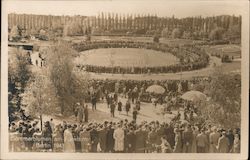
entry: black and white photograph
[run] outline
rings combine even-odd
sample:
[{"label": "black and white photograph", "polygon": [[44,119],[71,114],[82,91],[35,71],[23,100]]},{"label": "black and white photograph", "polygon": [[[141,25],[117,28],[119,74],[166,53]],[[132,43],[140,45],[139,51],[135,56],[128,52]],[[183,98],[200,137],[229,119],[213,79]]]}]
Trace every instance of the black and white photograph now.
[{"label": "black and white photograph", "polygon": [[127,1],[123,0],[105,1],[68,1],[4,0],[3,18],[1,52],[1,152],[4,159],[9,159],[8,154],[17,159],[65,159],[64,154],[73,159],[103,159],[134,159],[165,159],[169,157],[173,159],[198,159],[202,157],[208,159],[214,158],[247,159],[248,133],[249,29],[249,1],[185,1],[149,0]]}]

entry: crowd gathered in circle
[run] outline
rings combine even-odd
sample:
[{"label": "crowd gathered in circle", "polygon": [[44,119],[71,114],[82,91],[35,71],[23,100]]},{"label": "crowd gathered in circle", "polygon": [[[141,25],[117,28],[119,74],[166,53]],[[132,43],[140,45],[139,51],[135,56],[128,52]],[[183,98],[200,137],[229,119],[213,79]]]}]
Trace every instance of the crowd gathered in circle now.
[{"label": "crowd gathered in circle", "polygon": [[164,53],[170,53],[175,56],[179,59],[179,63],[174,65],[165,66],[147,67],[148,66],[139,67],[127,66],[129,67],[115,66],[99,66],[79,64],[76,66],[81,70],[85,70],[89,72],[106,73],[132,74],[160,73],[174,73],[184,71],[188,71],[195,70],[206,67],[209,62],[209,56],[205,52],[199,45],[193,44],[193,45],[173,46],[167,44],[159,43],[142,42],[126,41],[93,41],[89,42],[87,41],[85,42],[77,43],[73,44],[73,48],[80,52],[93,49],[104,48],[138,48],[149,49],[157,51],[160,51]]}]

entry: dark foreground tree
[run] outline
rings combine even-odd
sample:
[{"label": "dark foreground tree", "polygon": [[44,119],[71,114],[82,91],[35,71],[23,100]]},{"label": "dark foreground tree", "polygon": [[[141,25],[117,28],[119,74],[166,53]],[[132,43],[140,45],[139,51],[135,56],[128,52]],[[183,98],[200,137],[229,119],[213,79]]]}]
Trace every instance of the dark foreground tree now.
[{"label": "dark foreground tree", "polygon": [[8,58],[8,106],[9,120],[10,122],[14,120],[14,117],[12,117],[13,112],[17,111],[20,109],[21,105],[21,100],[22,100],[20,95],[24,92],[24,89],[32,77],[32,74],[30,68],[29,58],[28,54],[24,51],[20,49],[13,49],[15,50],[9,52]]},{"label": "dark foreground tree", "polygon": [[240,127],[241,117],[241,78],[240,74],[227,74],[223,73],[220,71],[216,71],[212,77],[211,82],[207,85],[206,86],[205,91],[206,95],[210,98],[210,100],[201,106],[201,112],[203,117],[211,122],[217,125],[221,125],[222,127],[231,128],[235,128]]},{"label": "dark foreground tree", "polygon": [[[24,89],[32,76],[32,73],[30,67],[29,58],[30,58],[26,52],[20,49],[14,49],[14,50],[10,52],[9,56],[8,65],[8,90],[11,95],[10,97],[14,98],[14,96],[17,100],[17,102],[16,104],[18,109],[20,106],[20,100],[21,100],[19,96],[20,93],[23,93]],[[13,99],[9,99],[10,102]]]}]

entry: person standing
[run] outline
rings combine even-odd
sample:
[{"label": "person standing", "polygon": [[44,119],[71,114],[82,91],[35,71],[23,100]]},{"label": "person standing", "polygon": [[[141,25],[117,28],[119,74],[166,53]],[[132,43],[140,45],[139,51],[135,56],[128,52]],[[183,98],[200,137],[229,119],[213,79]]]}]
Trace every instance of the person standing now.
[{"label": "person standing", "polygon": [[131,105],[128,99],[125,106],[127,115],[128,117],[128,113],[131,107]]},{"label": "person standing", "polygon": [[150,127],[150,130],[148,134],[148,142],[149,150],[148,148],[149,152],[154,152],[155,149],[154,148],[156,143],[157,135],[154,127]]},{"label": "person standing", "polygon": [[85,122],[88,122],[88,105],[86,105],[84,109],[84,116]]},{"label": "person standing", "polygon": [[136,123],[138,112],[134,107],[133,112],[133,119]]},{"label": "person standing", "polygon": [[109,109],[111,102],[111,94],[106,93],[106,98],[107,106]]},{"label": "person standing", "polygon": [[157,104],[157,100],[154,96],[152,99],[151,97],[151,101],[152,103],[155,107],[156,109]]},{"label": "person standing", "polygon": [[140,110],[140,101],[138,100],[136,100],[136,108],[139,112]]},{"label": "person standing", "polygon": [[123,87],[123,97],[126,98],[126,87],[127,86]]},{"label": "person standing", "polygon": [[121,124],[119,124],[117,129],[114,130],[113,139],[114,137],[115,143],[114,148],[115,152],[123,152],[124,150],[124,140],[125,134],[124,136],[124,131],[121,126]]},{"label": "person standing", "polygon": [[182,143],[181,134],[179,130],[177,129],[179,128],[175,128],[174,130],[175,136],[175,143],[173,151],[175,153],[181,153],[182,151]]},{"label": "person standing", "polygon": [[164,134],[164,130],[162,126],[160,125],[159,121],[156,121],[156,135],[157,133],[156,142],[156,146],[159,146],[157,148],[157,152],[160,152],[160,148],[159,147],[161,143],[161,138]]},{"label": "person standing", "polygon": [[90,132],[91,144],[91,152],[97,152],[97,146],[99,142],[99,137],[98,133],[96,129],[96,125],[95,124]]},{"label": "person standing", "polygon": [[217,149],[218,147],[218,152],[221,153],[228,153],[229,145],[230,145],[229,142],[228,138],[226,136],[226,132],[224,131],[223,130],[222,135],[219,139],[218,141],[218,145]]},{"label": "person standing", "polygon": [[183,133],[183,152],[186,153],[190,153],[192,152],[192,148],[193,134],[191,127],[191,125],[187,125],[186,129]]},{"label": "person standing", "polygon": [[112,122],[108,127],[107,134],[107,138],[106,143],[107,147],[106,145],[107,152],[114,152],[114,141],[115,141],[113,136],[114,132],[114,128],[112,126]]},{"label": "person standing", "polygon": [[136,153],[144,153],[146,145],[146,137],[145,133],[142,129],[142,126],[139,126],[138,130],[135,132],[136,136],[136,148],[135,146]]},{"label": "person standing", "polygon": [[80,107],[80,103],[76,103],[76,105],[74,109],[74,113],[76,120],[77,121],[79,109]]},{"label": "person standing", "polygon": [[201,133],[197,135],[196,139],[197,145],[197,153],[205,153],[205,150],[208,143],[207,136],[205,133],[205,129],[203,129],[205,128],[201,129]]},{"label": "person standing", "polygon": [[115,117],[114,113],[115,111],[115,105],[113,101],[110,106],[111,117]]},{"label": "person standing", "polygon": [[118,107],[119,115],[121,113],[122,109],[122,102],[120,100],[118,103]]},{"label": "person standing", "polygon": [[132,90],[130,88],[127,93],[128,97],[128,100],[131,100],[132,96]]},{"label": "person standing", "polygon": [[[34,141],[32,138],[35,131],[35,128],[31,126],[33,125],[29,124],[28,127],[28,140],[29,138],[28,143],[28,150],[31,151],[32,151],[32,148]],[[49,149],[52,149],[52,136],[51,139],[51,148]],[[52,135],[52,130],[51,133]]]},{"label": "person standing", "polygon": [[97,109],[96,108],[97,99],[95,94],[93,94],[91,100],[92,105],[92,109],[93,111]]},{"label": "person standing", "polygon": [[197,153],[197,147],[196,142],[196,138],[199,133],[199,128],[196,126],[192,126],[193,135],[192,146],[192,153]]},{"label": "person standing", "polygon": [[85,128],[81,131],[80,132],[81,147],[83,153],[90,152],[91,147],[90,149],[91,142],[90,133],[91,128]]},{"label": "person standing", "polygon": [[208,143],[205,150],[205,153],[208,153],[210,150],[210,145],[208,144],[210,144],[209,140],[210,142],[209,136],[211,132],[212,134],[212,127],[213,126],[209,125],[207,127],[207,131],[206,129],[205,133],[207,136]]},{"label": "person standing", "polygon": [[129,130],[129,132],[127,134],[127,138],[128,148],[128,152],[131,153],[135,152],[135,150],[136,136],[134,130],[134,129],[132,126]]},{"label": "person standing", "polygon": [[136,92],[135,94],[134,90],[132,90],[131,95],[132,104],[134,104],[135,96]]},{"label": "person standing", "polygon": [[56,125],[55,130],[52,136],[53,144],[53,152],[62,152],[63,150],[63,139],[62,134],[61,125]]},{"label": "person standing", "polygon": [[75,146],[74,139],[72,133],[72,126],[70,125],[68,125],[66,130],[64,132],[64,152],[75,152]]},{"label": "person standing", "polygon": [[83,118],[83,114],[84,110],[82,106],[79,105],[78,110],[77,117],[77,121],[80,123],[82,123]]},{"label": "person standing", "polygon": [[214,128],[212,134],[211,132],[209,136],[210,148],[210,153],[217,153],[218,152],[216,146],[218,145],[218,141],[220,137],[220,135],[217,131],[216,128]]},{"label": "person standing", "polygon": [[81,143],[79,133],[80,135],[80,130],[79,126],[78,126],[75,124],[74,123],[72,130],[72,134],[74,139],[75,147],[75,151],[77,152],[81,152]]},{"label": "person standing", "polygon": [[233,147],[234,141],[234,135],[232,130],[230,129],[229,129],[227,134],[226,135],[227,139],[228,137],[229,143],[229,151],[231,151]]},{"label": "person standing", "polygon": [[118,95],[115,91],[113,98],[114,96],[114,101],[116,105],[118,100]]},{"label": "person standing", "polygon": [[44,125],[44,129],[43,129],[42,133],[44,148],[46,150],[52,150],[52,130],[50,126],[49,121],[46,121]]},{"label": "person standing", "polygon": [[170,125],[166,124],[165,135],[167,136],[167,140],[170,144],[172,149],[173,147],[174,149],[175,141],[175,137],[174,128],[172,123],[168,124]]},{"label": "person standing", "polygon": [[235,135],[234,142],[232,150],[233,153],[240,153],[240,139],[239,134],[236,133]]},{"label": "person standing", "polygon": [[100,144],[101,152],[105,152],[106,151],[106,147],[107,135],[107,128],[103,125],[101,125],[100,128],[99,132],[98,130],[99,140]]}]

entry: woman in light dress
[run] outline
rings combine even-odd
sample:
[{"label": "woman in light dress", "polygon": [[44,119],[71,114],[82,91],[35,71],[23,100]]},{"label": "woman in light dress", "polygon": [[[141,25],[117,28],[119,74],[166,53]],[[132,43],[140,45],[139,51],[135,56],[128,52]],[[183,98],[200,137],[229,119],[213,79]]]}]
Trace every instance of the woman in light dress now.
[{"label": "woman in light dress", "polygon": [[115,129],[113,136],[113,137],[115,141],[114,149],[116,152],[120,152],[124,151],[124,138],[125,134],[124,136],[124,131],[121,126],[122,125],[118,125],[117,129]]},{"label": "woman in light dress", "polygon": [[72,133],[72,126],[70,125],[69,124],[67,128],[64,132],[64,152],[75,152],[75,145]]}]

